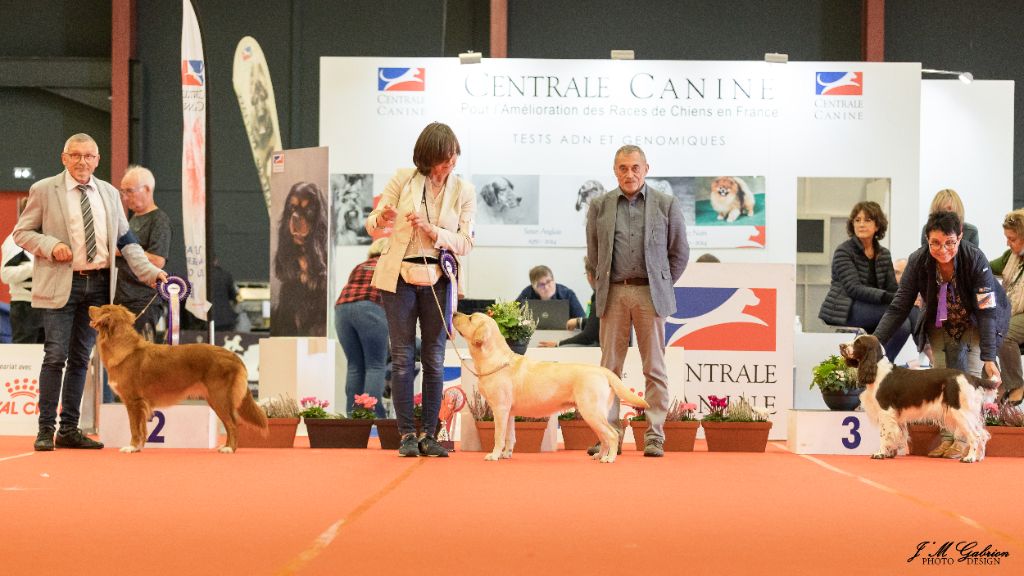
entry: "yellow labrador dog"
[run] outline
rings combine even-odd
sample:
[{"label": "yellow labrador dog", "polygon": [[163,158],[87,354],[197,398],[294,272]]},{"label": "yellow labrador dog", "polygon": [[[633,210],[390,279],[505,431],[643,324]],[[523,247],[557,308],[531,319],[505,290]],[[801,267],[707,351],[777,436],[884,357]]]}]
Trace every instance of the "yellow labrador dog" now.
[{"label": "yellow labrador dog", "polygon": [[485,461],[511,457],[515,443],[514,415],[543,417],[574,406],[601,441],[601,451],[593,457],[608,463],[615,462],[618,444],[618,430],[607,420],[614,393],[625,404],[639,408],[647,408],[649,404],[624,385],[614,373],[603,367],[571,363],[537,362],[512,352],[501,336],[496,322],[486,314],[476,313],[468,316],[460,313],[455,315],[453,322],[455,328],[467,341],[479,380],[478,387],[493,411],[495,420],[495,443],[492,451],[485,456]]}]

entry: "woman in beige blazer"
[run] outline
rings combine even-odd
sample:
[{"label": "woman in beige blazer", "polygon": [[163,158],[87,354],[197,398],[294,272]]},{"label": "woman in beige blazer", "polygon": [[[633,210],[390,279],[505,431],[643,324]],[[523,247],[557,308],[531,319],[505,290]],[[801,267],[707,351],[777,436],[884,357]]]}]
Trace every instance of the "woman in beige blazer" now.
[{"label": "woman in beige blazer", "polygon": [[[399,454],[403,456],[448,456],[435,437],[443,385],[443,366],[447,316],[451,313],[450,291],[454,289],[460,296],[464,290],[465,274],[459,261],[456,286],[442,273],[439,264],[442,249],[458,257],[468,254],[473,246],[473,221],[476,209],[475,191],[471,183],[451,174],[462,149],[450,126],[433,122],[422,131],[415,145],[413,159],[416,169],[400,169],[386,186],[376,209],[367,217],[366,228],[372,236],[390,235],[391,241],[379,259],[372,283],[381,293],[388,322],[392,359],[392,395],[402,439]],[[422,430],[426,433],[417,439],[413,411],[415,345],[417,320],[420,327],[422,346],[420,357],[423,369],[422,390]]]}]

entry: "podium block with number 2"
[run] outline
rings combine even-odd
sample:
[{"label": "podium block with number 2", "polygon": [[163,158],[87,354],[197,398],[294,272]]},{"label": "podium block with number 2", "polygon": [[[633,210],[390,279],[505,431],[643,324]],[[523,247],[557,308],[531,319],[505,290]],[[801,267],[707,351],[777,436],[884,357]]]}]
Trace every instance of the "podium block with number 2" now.
[{"label": "podium block with number 2", "polygon": [[[147,424],[147,438],[143,449],[158,448],[213,448],[217,446],[219,420],[213,411],[205,404],[199,405],[180,404],[154,410],[152,416]],[[131,436],[127,412],[123,404],[102,404],[100,412],[100,439],[107,447],[117,449],[130,444]]]}]

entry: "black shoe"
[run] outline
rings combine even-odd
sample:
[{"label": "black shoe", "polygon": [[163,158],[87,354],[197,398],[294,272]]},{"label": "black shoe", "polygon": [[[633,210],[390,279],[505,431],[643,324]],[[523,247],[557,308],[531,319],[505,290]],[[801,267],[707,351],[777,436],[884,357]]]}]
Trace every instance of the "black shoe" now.
[{"label": "black shoe", "polygon": [[101,449],[105,446],[103,443],[93,440],[82,433],[81,429],[76,428],[66,431],[63,430],[57,433],[55,444],[57,448],[82,449]]},{"label": "black shoe", "polygon": [[40,428],[34,443],[34,451],[54,451],[54,435],[55,431],[54,427],[44,427]]},{"label": "black shoe", "polygon": [[[595,456],[599,453],[601,449],[601,444],[599,440],[595,445],[587,449],[587,454],[591,456]],[[622,437],[620,434],[617,450],[617,455],[622,455]]]},{"label": "black shoe", "polygon": [[398,451],[401,457],[418,457],[420,453],[415,433],[409,433],[402,436],[401,440],[401,444]]},{"label": "black shoe", "polygon": [[419,454],[426,457],[448,457],[448,451],[444,447],[440,445],[434,437],[430,435],[424,435],[420,440],[418,444]]}]

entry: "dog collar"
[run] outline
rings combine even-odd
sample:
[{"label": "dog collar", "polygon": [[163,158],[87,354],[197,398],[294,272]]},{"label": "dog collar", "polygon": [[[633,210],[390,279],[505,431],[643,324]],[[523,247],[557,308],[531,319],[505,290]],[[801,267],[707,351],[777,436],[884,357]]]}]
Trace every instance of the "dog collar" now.
[{"label": "dog collar", "polygon": [[509,356],[504,363],[495,369],[485,373],[479,374],[475,371],[463,360],[462,365],[468,370],[475,376],[479,379],[488,376],[492,375],[506,368],[511,364],[512,358],[513,357]]}]

